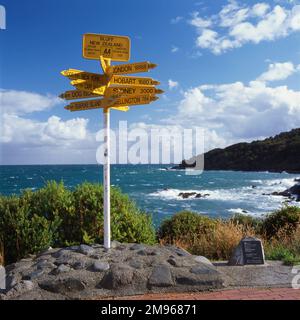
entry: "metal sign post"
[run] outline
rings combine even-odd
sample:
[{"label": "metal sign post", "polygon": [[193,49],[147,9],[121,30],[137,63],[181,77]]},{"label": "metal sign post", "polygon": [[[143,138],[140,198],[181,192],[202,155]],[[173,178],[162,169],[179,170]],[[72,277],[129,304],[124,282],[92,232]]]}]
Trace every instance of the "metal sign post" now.
[{"label": "metal sign post", "polygon": [[104,144],[105,142],[104,151],[103,176],[104,199],[103,203],[104,207],[104,245],[105,249],[110,249],[111,245],[111,240],[110,217],[110,108],[103,108],[104,124]]}]

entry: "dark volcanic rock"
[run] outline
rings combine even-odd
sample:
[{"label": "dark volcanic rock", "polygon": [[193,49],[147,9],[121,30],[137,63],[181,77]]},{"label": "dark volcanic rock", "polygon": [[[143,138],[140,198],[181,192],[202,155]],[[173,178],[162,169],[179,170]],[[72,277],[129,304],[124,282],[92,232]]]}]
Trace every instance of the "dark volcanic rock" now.
[{"label": "dark volcanic rock", "polygon": [[[7,267],[6,271],[7,289],[1,291],[0,299],[80,299],[91,298],[96,295],[102,297],[116,295],[127,295],[151,292],[184,291],[198,290],[197,283],[199,283],[199,289],[203,289],[203,280],[209,290],[216,287],[215,280],[220,276],[209,269],[214,267],[208,261],[205,265],[201,262],[205,260],[204,256],[199,263],[197,257],[178,247],[171,245],[158,245],[116,243],[116,247],[105,251],[102,245],[83,246],[61,249],[54,249],[31,258],[20,261]],[[212,286],[208,285],[211,280]],[[117,249],[122,246],[122,250]]]},{"label": "dark volcanic rock", "polygon": [[165,265],[158,265],[160,266],[156,266],[153,270],[148,281],[148,285],[151,287],[167,287],[172,286],[174,285],[174,281],[173,281],[171,272],[169,266]]},{"label": "dark volcanic rock", "polygon": [[64,279],[60,279],[55,281],[51,280],[44,281],[39,283],[39,285],[42,289],[55,293],[59,293],[64,294],[70,292],[76,291],[80,291],[84,290],[85,286],[83,282],[78,279],[72,277],[70,278]]},{"label": "dark volcanic rock", "polygon": [[281,196],[288,197],[290,199],[297,200],[295,201],[300,201],[300,183],[298,183],[296,184],[290,188],[285,190],[281,192],[274,192],[271,194],[277,196]]},{"label": "dark volcanic rock", "polygon": [[126,286],[131,284],[133,279],[133,270],[131,267],[127,266],[117,265],[113,265],[110,270],[104,277],[98,286],[98,288],[113,289],[117,289],[120,287]]},{"label": "dark volcanic rock", "polygon": [[84,254],[85,255],[90,255],[94,253],[95,251],[95,249],[90,246],[83,244],[81,244],[78,249],[77,251],[80,253]]}]

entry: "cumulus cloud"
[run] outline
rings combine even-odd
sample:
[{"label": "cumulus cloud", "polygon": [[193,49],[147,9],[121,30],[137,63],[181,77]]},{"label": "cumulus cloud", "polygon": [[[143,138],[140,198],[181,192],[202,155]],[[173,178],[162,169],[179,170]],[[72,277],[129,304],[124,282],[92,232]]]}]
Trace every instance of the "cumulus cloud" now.
[{"label": "cumulus cloud", "polygon": [[221,54],[231,49],[240,47],[247,43],[252,43],[257,44],[263,41],[273,41],[279,38],[286,37],[291,33],[300,31],[300,5],[296,5],[289,9],[282,5],[278,4],[272,7],[268,4],[264,2],[260,2],[253,5],[240,4],[237,0],[230,0],[218,13],[209,17],[202,18],[199,12],[193,13],[193,18],[188,22],[195,27],[198,34],[196,41],[196,47],[207,49],[217,55]]},{"label": "cumulus cloud", "polygon": [[272,87],[267,85],[266,81],[272,81],[282,79],[287,77],[295,67],[289,68],[291,64],[287,63],[275,64],[270,65],[267,71],[260,76],[264,81],[259,80],[254,80],[247,84],[241,82],[213,85],[207,84],[192,88],[186,91],[182,99],[179,104],[177,114],[170,118],[163,120],[168,124],[195,125],[202,126],[214,132],[217,145],[225,141],[227,144],[239,141],[251,140],[268,136],[300,126],[300,91],[293,90],[284,85]]},{"label": "cumulus cloud", "polygon": [[61,120],[61,118],[54,116],[49,117],[47,121],[40,121],[23,118],[19,116],[10,114],[3,114],[3,125],[1,131],[1,135],[0,142],[5,143],[40,145],[65,145],[76,140],[83,140],[87,138],[87,129],[88,119],[78,118],[65,121]]},{"label": "cumulus cloud", "polygon": [[2,112],[8,114],[26,114],[34,112],[46,110],[51,108],[55,106],[61,102],[60,98],[50,95],[43,95],[36,93],[23,91],[9,90],[0,89],[0,93],[1,109]]},{"label": "cumulus cloud", "polygon": [[268,70],[262,74],[256,79],[259,81],[265,82],[272,81],[283,80],[290,76],[294,73],[299,70],[299,66],[297,67],[294,66],[293,63],[289,62],[286,62],[282,63],[274,63],[270,64]]},{"label": "cumulus cloud", "polygon": [[174,81],[170,79],[168,81],[169,90],[171,90],[178,87],[179,85],[180,84],[176,81]]},{"label": "cumulus cloud", "polygon": [[[64,163],[67,157],[67,162],[80,162],[78,156],[86,150],[92,150],[89,163],[93,161],[95,157],[91,157],[96,151],[95,135],[88,130],[88,119],[78,117],[64,121],[60,117],[53,115],[46,120],[42,121],[34,118],[34,113],[47,110],[62,102],[61,100],[50,95],[43,95],[31,92],[0,89],[1,109],[1,123],[0,134],[1,150],[0,159],[2,163],[47,163],[53,161],[57,163]],[[52,156],[47,159],[48,152]]]}]

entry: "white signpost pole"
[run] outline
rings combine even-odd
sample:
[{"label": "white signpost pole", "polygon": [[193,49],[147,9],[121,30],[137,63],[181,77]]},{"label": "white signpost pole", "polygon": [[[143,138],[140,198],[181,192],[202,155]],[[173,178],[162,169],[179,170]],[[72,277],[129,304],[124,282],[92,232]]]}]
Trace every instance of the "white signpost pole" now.
[{"label": "white signpost pole", "polygon": [[104,141],[105,145],[104,152],[103,175],[104,195],[104,245],[105,249],[110,249],[111,245],[111,240],[110,217],[110,108],[103,108],[104,124]]}]

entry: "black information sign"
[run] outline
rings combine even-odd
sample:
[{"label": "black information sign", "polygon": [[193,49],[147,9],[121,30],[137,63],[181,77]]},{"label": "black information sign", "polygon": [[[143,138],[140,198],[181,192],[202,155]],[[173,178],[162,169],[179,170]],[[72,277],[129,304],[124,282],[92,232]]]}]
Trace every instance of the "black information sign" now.
[{"label": "black information sign", "polygon": [[261,241],[252,239],[251,240],[246,238],[247,239],[242,240],[242,244],[244,259],[244,264],[247,265],[251,265],[264,264],[264,257],[262,245]]}]

